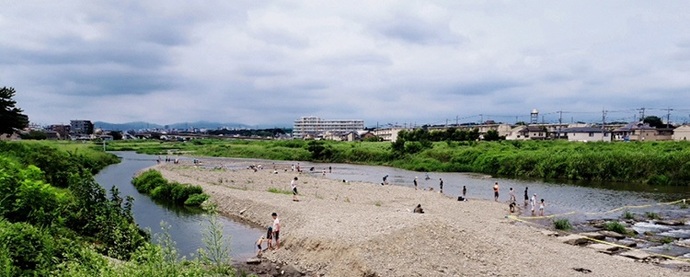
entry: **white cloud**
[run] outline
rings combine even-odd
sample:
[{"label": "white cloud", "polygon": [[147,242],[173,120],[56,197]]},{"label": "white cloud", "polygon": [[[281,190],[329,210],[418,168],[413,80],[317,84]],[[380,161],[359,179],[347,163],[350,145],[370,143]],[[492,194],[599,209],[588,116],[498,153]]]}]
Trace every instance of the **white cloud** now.
[{"label": "white cloud", "polygon": [[36,122],[51,124],[78,118],[115,122],[146,121],[165,124],[184,121],[207,120],[272,125],[287,125],[300,116],[315,115],[327,118],[362,118],[369,126],[378,122],[437,123],[455,119],[473,121],[488,119],[511,122],[537,108],[544,112],[546,120],[557,120],[556,111],[567,111],[578,120],[597,120],[601,109],[622,110],[620,117],[639,107],[674,108],[678,118],[687,118],[690,87],[690,37],[684,26],[690,26],[689,3],[680,0],[655,3],[620,1],[573,1],[467,2],[425,1],[293,2],[217,1],[203,4],[156,1],[119,3],[71,1],[55,3],[24,1],[5,3],[0,21],[4,39],[0,43],[0,85],[16,87],[18,104]]}]

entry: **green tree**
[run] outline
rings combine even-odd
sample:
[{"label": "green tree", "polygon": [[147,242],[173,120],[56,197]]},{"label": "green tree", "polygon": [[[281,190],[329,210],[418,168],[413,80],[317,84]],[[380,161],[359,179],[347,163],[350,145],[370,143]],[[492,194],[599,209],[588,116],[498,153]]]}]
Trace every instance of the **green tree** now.
[{"label": "green tree", "polygon": [[23,110],[15,106],[17,102],[12,99],[15,95],[16,92],[14,88],[10,87],[2,87],[0,90],[0,134],[10,134],[14,133],[14,129],[21,129],[25,128],[28,124],[28,118],[26,115],[22,114]]},{"label": "green tree", "polygon": [[649,125],[649,126],[657,128],[665,128],[666,126],[667,125],[663,123],[662,119],[657,116],[647,116],[641,121],[644,123],[650,124]]},{"label": "green tree", "polygon": [[113,140],[122,140],[123,136],[121,132],[117,131],[109,131],[111,132],[107,133],[113,137]]}]

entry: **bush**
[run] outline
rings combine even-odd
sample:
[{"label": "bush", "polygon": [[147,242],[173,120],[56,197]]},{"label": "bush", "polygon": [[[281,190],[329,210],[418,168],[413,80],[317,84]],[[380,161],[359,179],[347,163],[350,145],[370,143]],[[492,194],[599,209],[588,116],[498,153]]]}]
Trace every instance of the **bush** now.
[{"label": "bush", "polygon": [[155,170],[151,169],[144,172],[137,177],[133,178],[132,183],[139,192],[144,193],[148,193],[152,191],[159,186],[167,184],[167,180],[164,179],[160,172]]},{"label": "bush", "polygon": [[623,218],[627,220],[633,220],[635,219],[634,214],[629,211],[625,211],[623,215]]},{"label": "bush", "polygon": [[656,220],[661,219],[661,217],[658,213],[652,212],[645,212],[645,216],[649,219]]},{"label": "bush", "polygon": [[556,229],[560,230],[564,230],[566,231],[571,229],[572,227],[572,226],[568,219],[557,219],[555,220],[554,221],[554,225]]},{"label": "bush", "polygon": [[624,224],[621,223],[616,221],[612,221],[614,222],[608,222],[604,225],[604,229],[615,232],[621,234],[626,235],[630,234],[629,233]]},{"label": "bush", "polygon": [[7,257],[11,261],[14,267],[21,272],[27,273],[32,272],[37,273],[42,271],[46,274],[45,270],[49,267],[52,262],[51,258],[55,255],[54,251],[53,238],[46,232],[26,223],[11,223],[4,221],[0,221],[0,249],[0,253],[4,252],[5,258],[0,259],[5,259],[4,263],[7,263]]},{"label": "bush", "polygon": [[279,189],[278,188],[270,187],[267,191],[272,193],[285,194],[292,194],[292,191]]},{"label": "bush", "polygon": [[209,196],[205,194],[201,193],[202,194],[193,194],[188,197],[186,201],[184,201],[184,205],[189,206],[199,206],[205,201],[209,198]]}]

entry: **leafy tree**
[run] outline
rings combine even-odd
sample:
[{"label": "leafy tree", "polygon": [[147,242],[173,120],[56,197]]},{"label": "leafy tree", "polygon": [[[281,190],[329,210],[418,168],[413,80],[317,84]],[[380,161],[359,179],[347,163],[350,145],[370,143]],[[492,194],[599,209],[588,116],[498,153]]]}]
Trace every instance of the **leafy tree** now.
[{"label": "leafy tree", "polygon": [[26,115],[22,114],[23,110],[15,106],[17,102],[12,99],[15,95],[16,92],[14,88],[10,87],[2,87],[0,90],[0,134],[12,134],[14,131],[14,129],[22,129],[28,126],[28,118]]},{"label": "leafy tree", "polygon": [[665,128],[666,126],[667,125],[663,123],[662,119],[657,116],[647,116],[641,121],[644,123],[650,124],[648,125],[655,128]]},{"label": "leafy tree", "polygon": [[496,141],[500,139],[500,137],[498,131],[494,130],[489,130],[484,137],[484,140],[489,141]]},{"label": "leafy tree", "polygon": [[47,139],[47,135],[45,132],[37,130],[32,130],[25,134],[21,134],[20,136],[22,139],[33,140],[43,140]]},{"label": "leafy tree", "polygon": [[122,140],[123,136],[121,132],[117,131],[110,131],[109,134],[110,135],[113,137],[113,140]]}]

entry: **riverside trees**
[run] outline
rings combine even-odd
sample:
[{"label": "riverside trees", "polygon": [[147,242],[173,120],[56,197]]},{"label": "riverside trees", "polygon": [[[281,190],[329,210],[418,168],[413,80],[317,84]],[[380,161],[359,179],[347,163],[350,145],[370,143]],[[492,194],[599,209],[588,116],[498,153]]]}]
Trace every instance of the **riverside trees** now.
[{"label": "riverside trees", "polygon": [[15,89],[11,87],[2,87],[0,90],[0,135],[5,134],[12,134],[15,129],[21,129],[25,128],[28,124],[28,118],[26,115],[22,114],[23,110],[17,107],[16,108],[16,103],[13,99],[16,93]]}]

